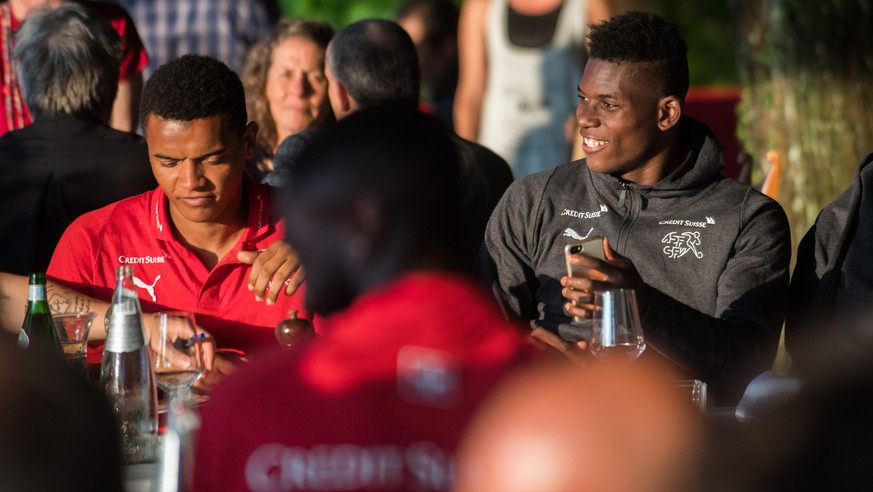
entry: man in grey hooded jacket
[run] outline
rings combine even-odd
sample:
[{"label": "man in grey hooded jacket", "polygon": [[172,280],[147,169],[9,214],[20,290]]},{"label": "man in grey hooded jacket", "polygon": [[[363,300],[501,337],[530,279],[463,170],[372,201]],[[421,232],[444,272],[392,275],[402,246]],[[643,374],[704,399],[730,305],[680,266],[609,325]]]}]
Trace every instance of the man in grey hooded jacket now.
[{"label": "man in grey hooded jacket", "polygon": [[[593,292],[615,286],[636,289],[645,337],[650,349],[673,363],[685,375],[707,381],[722,404],[736,400],[746,383],[772,361],[786,310],[790,245],[788,222],[779,204],[745,185],[719,175],[724,163],[721,149],[707,126],[681,114],[688,85],[687,49],[676,29],[652,13],[630,12],[591,27],[589,38],[589,60],[578,88],[577,120],[587,158],[516,181],[507,191],[488,223],[479,264],[506,310],[560,337],[565,345],[589,338]],[[572,262],[590,269],[584,277],[566,277],[563,250],[566,243],[593,236],[604,236],[605,261],[574,255]],[[573,325],[570,315],[587,319]]]}]

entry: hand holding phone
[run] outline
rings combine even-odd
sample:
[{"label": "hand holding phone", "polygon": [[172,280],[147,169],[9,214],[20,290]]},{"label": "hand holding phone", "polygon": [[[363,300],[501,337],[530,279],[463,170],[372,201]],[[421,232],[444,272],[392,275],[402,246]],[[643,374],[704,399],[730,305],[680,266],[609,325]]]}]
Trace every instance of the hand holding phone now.
[{"label": "hand holding phone", "polygon": [[[590,270],[590,268],[574,264],[570,260],[573,255],[580,254],[605,261],[602,236],[593,236],[581,241],[573,242],[566,245],[564,249],[566,267],[568,276],[573,277],[584,277],[586,272]],[[582,319],[575,315],[572,320],[577,324],[581,323]]]},{"label": "hand holding phone", "polygon": [[570,261],[571,256],[577,254],[582,254],[586,256],[602,260],[606,259],[605,258],[603,247],[603,239],[599,236],[594,236],[582,241],[574,242],[567,244],[564,249],[567,272],[568,276],[573,277],[582,277],[584,272],[590,269],[585,267],[573,264]]}]

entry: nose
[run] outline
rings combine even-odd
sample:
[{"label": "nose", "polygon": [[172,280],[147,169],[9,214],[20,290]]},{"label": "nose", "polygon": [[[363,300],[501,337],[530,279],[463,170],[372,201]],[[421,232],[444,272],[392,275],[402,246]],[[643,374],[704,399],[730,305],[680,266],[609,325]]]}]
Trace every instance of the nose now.
[{"label": "nose", "polygon": [[308,83],[306,77],[303,73],[295,73],[290,79],[289,84],[291,93],[297,96],[304,96],[309,93],[311,88]]},{"label": "nose", "polygon": [[599,121],[596,109],[596,104],[589,99],[584,98],[580,98],[576,110],[576,117],[577,123],[580,128],[589,128],[599,126]]},{"label": "nose", "polygon": [[197,163],[189,159],[187,159],[179,164],[179,175],[178,180],[180,185],[186,189],[194,189],[200,186],[203,176],[201,166]]}]

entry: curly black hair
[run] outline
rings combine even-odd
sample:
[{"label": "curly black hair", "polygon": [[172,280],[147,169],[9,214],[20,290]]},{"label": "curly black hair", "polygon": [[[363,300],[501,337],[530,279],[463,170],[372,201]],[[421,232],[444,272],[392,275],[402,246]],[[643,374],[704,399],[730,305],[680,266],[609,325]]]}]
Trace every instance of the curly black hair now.
[{"label": "curly black hair", "polygon": [[687,55],[687,47],[676,27],[655,14],[646,12],[634,11],[615,16],[598,24],[591,25],[588,37],[589,57],[617,64],[628,63],[650,63],[649,77],[658,97],[673,95],[683,101],[688,90],[689,78]]},{"label": "curly black hair", "polygon": [[188,54],[177,58],[159,67],[149,78],[142,91],[140,110],[140,119],[144,129],[148,116],[155,115],[163,119],[187,122],[214,116],[222,116],[232,129],[240,133],[244,132],[247,122],[247,117],[244,90],[239,77],[223,63],[210,57]]}]

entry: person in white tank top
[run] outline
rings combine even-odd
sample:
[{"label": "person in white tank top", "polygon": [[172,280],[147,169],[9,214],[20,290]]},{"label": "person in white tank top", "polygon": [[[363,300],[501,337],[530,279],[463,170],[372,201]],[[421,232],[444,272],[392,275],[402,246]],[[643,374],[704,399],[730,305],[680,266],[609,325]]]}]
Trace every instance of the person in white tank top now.
[{"label": "person in white tank top", "polygon": [[[572,131],[568,131],[576,101],[575,88],[581,76],[586,21],[597,22],[609,17],[605,0],[467,0],[462,7],[460,25],[460,78],[455,103],[455,124],[458,134],[490,148],[508,161],[516,178],[551,168],[569,160]],[[530,33],[523,32],[525,27],[541,30],[544,23],[554,22],[550,32]],[[525,23],[515,32],[510,32],[510,19],[513,15]],[[532,43],[514,43],[512,38],[529,38]]]}]

